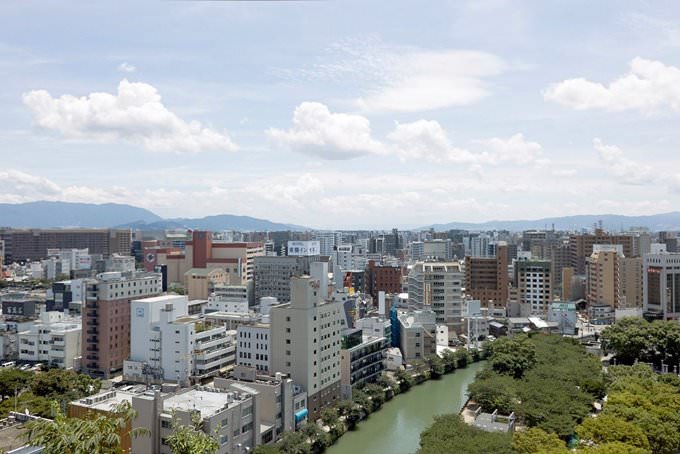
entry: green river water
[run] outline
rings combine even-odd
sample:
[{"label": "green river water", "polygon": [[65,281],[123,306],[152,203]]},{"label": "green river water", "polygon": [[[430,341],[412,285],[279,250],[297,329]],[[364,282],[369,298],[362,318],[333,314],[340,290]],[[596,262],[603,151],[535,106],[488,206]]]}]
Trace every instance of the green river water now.
[{"label": "green river water", "polygon": [[420,433],[431,424],[435,415],[447,413],[458,413],[466,401],[467,386],[474,381],[475,374],[483,367],[483,361],[446,375],[439,380],[431,380],[415,387],[406,393],[398,395],[392,400],[384,404],[381,410],[373,414],[365,421],[360,422],[355,430],[345,434],[333,446],[326,450],[326,454],[412,454],[418,449]]}]

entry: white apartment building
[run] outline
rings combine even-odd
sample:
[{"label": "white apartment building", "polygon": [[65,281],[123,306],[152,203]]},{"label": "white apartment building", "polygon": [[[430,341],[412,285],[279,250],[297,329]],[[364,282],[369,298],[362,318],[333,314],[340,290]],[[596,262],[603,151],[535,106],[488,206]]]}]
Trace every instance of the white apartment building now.
[{"label": "white apartment building", "polygon": [[271,331],[270,324],[266,323],[258,323],[250,325],[242,325],[237,328],[236,365],[251,367],[255,368],[258,374],[269,374],[271,370],[270,366],[271,362]]},{"label": "white apartment building", "polygon": [[187,316],[188,304],[187,296],[171,295],[161,296],[131,301],[131,339],[130,358],[124,362],[124,376],[130,381],[153,382],[168,381],[186,385],[199,379],[217,374],[222,368],[234,363],[235,349],[235,332],[226,330],[224,326],[209,326],[197,316]]},{"label": "white apartment building", "polygon": [[680,319],[680,253],[659,252],[644,255],[643,288],[643,312],[652,316],[664,319]]},{"label": "white apartment building", "polygon": [[208,298],[206,312],[214,312],[218,311],[240,313],[247,313],[249,309],[249,296],[250,290],[247,285],[216,285],[213,292]]},{"label": "white apartment building", "polygon": [[344,313],[342,303],[326,301],[328,282],[327,264],[323,264],[322,269],[315,278],[307,276],[291,279],[291,303],[272,306],[270,311],[271,321],[271,370],[287,374],[307,392],[311,419],[319,417],[321,409],[336,402],[340,395],[340,365],[341,331],[343,327]]},{"label": "white apartment building", "polygon": [[335,257],[336,261],[334,262],[343,270],[350,270],[354,269],[353,252],[353,245],[349,244],[336,245]]},{"label": "white apartment building", "polygon": [[114,254],[105,260],[105,270],[108,272],[116,272],[127,273],[135,271],[135,258],[131,256],[126,256],[118,254]]},{"label": "white apartment building", "polygon": [[29,329],[17,333],[19,361],[44,362],[63,369],[73,369],[75,359],[81,355],[81,319],[65,317],[63,312],[42,312],[39,319],[30,325]]},{"label": "white apartment building", "polygon": [[445,324],[449,329],[450,335],[454,337],[464,331],[461,321],[465,311],[463,294],[464,274],[461,264],[457,262],[417,262],[411,269],[408,277],[409,303],[421,308],[430,309],[436,313],[436,324]]}]

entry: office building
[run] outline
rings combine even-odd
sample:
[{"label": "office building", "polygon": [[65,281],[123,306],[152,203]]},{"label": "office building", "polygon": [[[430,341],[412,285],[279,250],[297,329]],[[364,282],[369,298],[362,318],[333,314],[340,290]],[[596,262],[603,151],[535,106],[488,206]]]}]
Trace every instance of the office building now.
[{"label": "office building", "polygon": [[680,315],[680,253],[664,252],[653,252],[644,256],[643,285],[643,310],[645,317],[676,320]]},{"label": "office building", "polygon": [[246,285],[223,285],[215,285],[212,292],[208,298],[205,312],[223,312],[248,313],[249,309],[249,287]]},{"label": "office building", "polygon": [[329,256],[333,255],[334,250],[337,245],[342,243],[342,234],[339,232],[315,232],[314,236],[315,240],[319,242],[319,255],[325,256]]},{"label": "office building", "polygon": [[82,369],[92,376],[108,378],[114,373],[123,369],[123,362],[130,356],[130,322],[131,318],[130,301],[151,296],[159,295],[162,291],[162,275],[154,273],[136,273],[126,274],[112,272],[98,274],[96,279],[85,281],[85,291],[86,299],[85,308],[82,312],[82,327],[83,331],[82,348]]},{"label": "office building", "polygon": [[482,302],[483,307],[487,307],[490,303],[493,306],[505,306],[507,302],[509,282],[507,245],[502,244],[496,247],[496,253],[495,257],[479,257],[465,256],[465,292],[474,299]]},{"label": "office building", "polygon": [[517,301],[522,309],[520,310],[522,314],[527,313],[531,315],[544,316],[547,314],[552,298],[553,289],[552,284],[552,277],[551,262],[546,260],[516,260],[514,266],[515,270],[515,280],[517,291]]},{"label": "office building", "polygon": [[275,257],[269,256],[257,257],[254,262],[255,266],[254,299],[257,301],[264,297],[275,297],[280,303],[290,302],[290,278],[297,277],[310,273],[310,264],[319,261],[319,255],[313,256],[302,255],[300,256],[293,256]]},{"label": "office building", "polygon": [[127,380],[151,383],[172,382],[185,386],[215,375],[221,370],[235,362],[235,332],[226,330],[223,325],[211,325],[197,316],[188,316],[188,301],[186,296],[172,295],[132,300],[131,304],[131,341],[130,356],[124,363],[124,376]]},{"label": "office building", "polygon": [[461,320],[464,308],[463,288],[465,276],[459,262],[417,262],[411,269],[408,276],[409,304],[422,309],[431,309],[436,315],[436,323],[446,325],[451,335],[456,336],[464,331]]},{"label": "office building", "polygon": [[326,300],[328,294],[327,267],[314,278],[307,276],[291,279],[291,303],[274,306],[270,309],[271,323],[271,369],[288,375],[307,392],[311,419],[316,419],[324,407],[334,404],[340,398],[340,351],[341,331],[343,327],[343,309],[341,303]]},{"label": "office building", "polygon": [[221,285],[229,284],[229,278],[226,272],[221,268],[192,268],[184,274],[184,286],[185,292],[190,300],[206,300],[213,292],[215,287]]},{"label": "office building", "polygon": [[402,284],[402,271],[400,267],[388,265],[379,265],[373,260],[369,260],[364,277],[365,292],[376,300],[380,291],[387,293],[400,293]]},{"label": "office building", "polygon": [[242,324],[237,328],[236,365],[255,368],[257,374],[268,375],[271,371],[271,328],[269,323]]}]

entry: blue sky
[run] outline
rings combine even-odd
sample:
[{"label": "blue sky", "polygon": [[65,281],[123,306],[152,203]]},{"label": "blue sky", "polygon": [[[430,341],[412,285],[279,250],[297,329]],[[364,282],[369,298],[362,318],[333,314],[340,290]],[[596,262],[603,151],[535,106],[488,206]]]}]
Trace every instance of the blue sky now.
[{"label": "blue sky", "polygon": [[557,2],[482,0],[421,5],[414,2],[112,2],[108,3],[4,2],[0,5],[0,202],[39,200],[130,203],[169,217],[227,213],[247,215],[322,228],[411,227],[440,222],[530,218],[587,213],[649,214],[680,209],[680,159],[677,145],[680,141],[680,6],[670,1]]}]

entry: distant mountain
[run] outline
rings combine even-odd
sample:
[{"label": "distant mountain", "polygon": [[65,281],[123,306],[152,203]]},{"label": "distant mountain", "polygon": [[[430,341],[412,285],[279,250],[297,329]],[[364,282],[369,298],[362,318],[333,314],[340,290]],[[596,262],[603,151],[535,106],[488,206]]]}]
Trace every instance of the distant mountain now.
[{"label": "distant mountain", "polygon": [[59,202],[39,201],[19,204],[0,204],[0,226],[8,227],[55,228],[73,227],[92,228],[105,228],[124,223],[129,223],[138,221],[145,222],[155,222],[163,219],[149,210],[128,205],[111,203],[103,204],[94,204]]},{"label": "distant mountain", "polygon": [[183,228],[214,231],[223,230],[258,231],[279,231],[292,230],[296,231],[309,230],[305,227],[291,224],[278,223],[263,219],[255,218],[247,216],[225,215],[217,215],[200,218],[182,218],[166,219],[150,223],[142,222],[137,222],[120,225],[117,227],[145,230],[161,230],[173,228]]},{"label": "distant mountain", "polygon": [[423,227],[423,229],[433,228],[439,231],[455,229],[472,230],[505,230],[518,231],[534,229],[552,229],[554,224],[555,230],[579,230],[585,228],[591,228],[601,221],[604,230],[615,231],[624,230],[634,227],[647,227],[653,231],[670,230],[680,230],[680,212],[667,213],[644,216],[628,216],[607,214],[599,215],[582,215],[546,218],[531,220],[499,221],[495,220],[481,223],[454,222],[443,224],[434,224],[430,226]]}]

